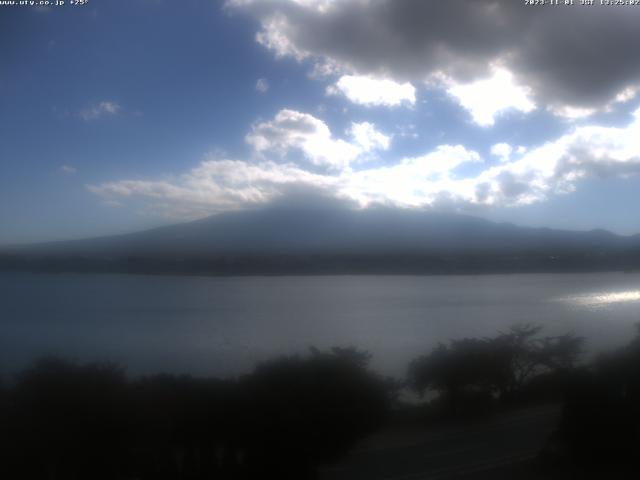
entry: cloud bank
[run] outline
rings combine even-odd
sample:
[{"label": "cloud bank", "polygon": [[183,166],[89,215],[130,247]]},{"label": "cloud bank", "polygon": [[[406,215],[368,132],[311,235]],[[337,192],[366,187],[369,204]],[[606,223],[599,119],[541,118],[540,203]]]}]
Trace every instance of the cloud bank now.
[{"label": "cloud bank", "polygon": [[[242,160],[208,157],[188,172],[163,180],[122,180],[87,186],[90,191],[109,201],[142,201],[155,211],[171,217],[194,218],[217,212],[262,205],[282,197],[291,191],[313,191],[363,207],[374,204],[381,204],[413,208],[435,208],[443,205],[462,209],[483,206],[509,207],[541,202],[551,195],[571,193],[582,179],[613,176],[625,177],[640,174],[640,108],[635,112],[630,123],[624,127],[580,126],[569,133],[529,150],[504,143],[494,145],[491,152],[502,160],[499,164],[486,161],[480,154],[461,145],[440,145],[423,155],[402,158],[390,165],[358,167],[360,159],[373,151],[387,148],[390,139],[369,123],[352,124],[350,132],[352,141],[337,139],[324,122],[308,114],[286,109],[279,111],[272,120],[255,125],[246,138],[254,153],[254,159]],[[479,173],[465,174],[465,166],[479,166]],[[291,160],[292,149],[302,155],[303,163]]]},{"label": "cloud bank", "polygon": [[[513,106],[525,111],[536,104],[553,113],[575,118],[633,98],[640,83],[640,64],[637,60],[637,46],[640,41],[640,9],[632,7],[526,7],[523,2],[508,0],[450,0],[439,2],[422,2],[411,0],[227,0],[226,8],[235,12],[242,12],[257,19],[260,25],[255,39],[278,57],[289,57],[314,64],[314,73],[340,75],[340,80],[330,87],[330,92],[343,94],[357,103],[395,105],[397,101],[357,92],[349,85],[359,78],[380,78],[402,85],[430,82],[455,91],[456,86],[472,85],[483,80],[487,84],[504,82],[504,78],[495,78],[496,69],[511,77],[512,93],[527,92],[527,100],[521,97]],[[473,117],[484,124],[490,123],[491,113],[486,112]],[[473,111],[478,109],[461,99],[462,104]]]}]

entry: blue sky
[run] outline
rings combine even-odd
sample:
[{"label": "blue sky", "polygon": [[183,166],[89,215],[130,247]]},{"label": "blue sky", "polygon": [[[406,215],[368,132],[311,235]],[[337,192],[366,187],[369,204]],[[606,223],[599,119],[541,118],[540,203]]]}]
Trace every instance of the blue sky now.
[{"label": "blue sky", "polygon": [[640,75],[637,49],[618,46],[638,44],[640,8],[566,7],[535,9],[513,1],[412,2],[404,0],[181,0],[91,0],[84,6],[0,7],[0,193],[0,243],[18,243],[126,232],[301,197],[337,199],[347,208],[392,207],[455,211],[518,224],[576,229],[606,228],[624,234],[640,232],[640,218],[634,211],[640,197],[640,102],[636,96]]}]

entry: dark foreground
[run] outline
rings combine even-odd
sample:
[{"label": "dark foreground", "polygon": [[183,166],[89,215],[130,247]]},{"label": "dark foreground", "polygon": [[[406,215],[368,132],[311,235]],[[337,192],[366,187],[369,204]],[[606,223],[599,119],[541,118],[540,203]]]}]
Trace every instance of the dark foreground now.
[{"label": "dark foreground", "polygon": [[[75,363],[55,358],[44,358],[22,373],[0,384],[0,478],[23,480],[93,479],[98,480],[312,479],[431,480],[457,478],[481,479],[590,478],[633,479],[640,473],[637,454],[640,447],[640,335],[627,346],[586,364],[580,362],[583,339],[572,335],[544,337],[539,327],[524,324],[492,338],[466,338],[442,344],[411,362],[404,380],[385,379],[369,369],[370,354],[353,348],[312,349],[308,355],[278,358],[258,366],[250,375],[228,380],[168,375],[131,379],[113,365]],[[401,390],[428,394],[430,400],[414,407],[399,400]]]},{"label": "dark foreground", "polygon": [[492,417],[465,422],[459,422],[430,429],[387,429],[369,438],[344,461],[337,465],[322,470],[321,478],[325,480],[361,479],[378,480],[406,480],[467,478],[471,479],[496,478],[500,475],[508,475],[503,478],[540,478],[535,469],[535,461],[558,424],[561,412],[560,405],[546,405],[536,407],[522,408]]}]

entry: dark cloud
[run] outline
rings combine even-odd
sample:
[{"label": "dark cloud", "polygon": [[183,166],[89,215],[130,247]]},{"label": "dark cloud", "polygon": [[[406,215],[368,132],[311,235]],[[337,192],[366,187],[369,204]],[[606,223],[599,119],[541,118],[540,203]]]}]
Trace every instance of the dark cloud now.
[{"label": "dark cloud", "polygon": [[399,81],[423,81],[436,72],[443,72],[460,83],[487,76],[491,62],[500,62],[515,74],[517,81],[533,88],[536,102],[553,107],[569,106],[587,108],[602,108],[625,88],[640,83],[640,8],[603,6],[526,6],[524,2],[511,0],[458,0],[436,1],[401,0],[306,1],[298,0],[228,0],[227,8],[249,12],[260,20],[263,29],[258,34],[259,41],[279,54],[313,59],[316,63],[335,68],[340,72],[387,76]]}]

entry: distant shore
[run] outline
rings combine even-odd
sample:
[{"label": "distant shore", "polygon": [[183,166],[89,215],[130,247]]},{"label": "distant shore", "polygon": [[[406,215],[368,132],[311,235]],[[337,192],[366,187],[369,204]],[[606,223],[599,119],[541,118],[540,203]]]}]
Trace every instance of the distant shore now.
[{"label": "distant shore", "polygon": [[360,274],[393,275],[401,274],[420,275],[514,274],[523,273],[576,273],[619,272],[632,273],[640,271],[640,253],[626,253],[596,254],[582,253],[559,255],[526,252],[522,254],[499,255],[490,253],[441,255],[401,254],[243,255],[224,255],[202,258],[184,258],[120,257],[109,258],[70,256],[37,256],[14,254],[0,254],[0,271],[21,271],[63,273],[121,273],[155,275],[225,276],[263,275],[268,276],[291,275],[356,275]]}]

